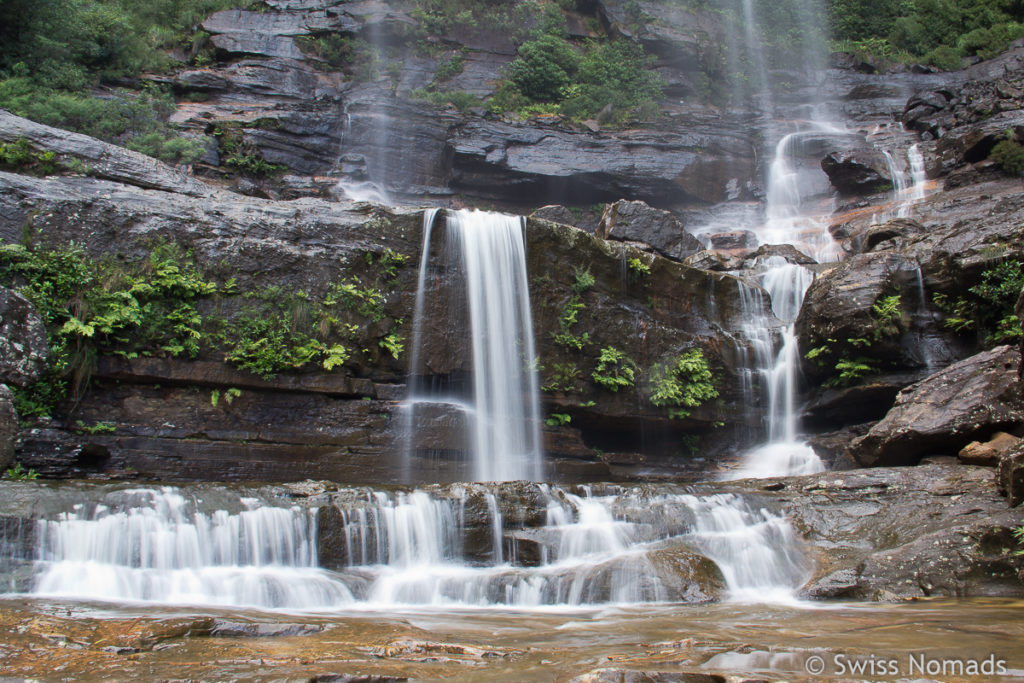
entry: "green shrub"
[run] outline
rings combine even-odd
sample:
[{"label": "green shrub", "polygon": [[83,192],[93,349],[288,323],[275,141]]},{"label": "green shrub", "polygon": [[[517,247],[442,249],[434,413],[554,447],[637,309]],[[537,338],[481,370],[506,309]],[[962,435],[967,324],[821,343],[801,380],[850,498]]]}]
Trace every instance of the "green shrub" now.
[{"label": "green shrub", "polygon": [[508,66],[508,78],[524,96],[534,101],[551,102],[561,99],[563,88],[569,85],[580,65],[580,57],[569,42],[555,35],[545,34],[520,46],[517,58]]},{"label": "green shrub", "polygon": [[4,472],[4,478],[12,480],[36,480],[39,475],[35,470],[31,469],[25,470],[20,462],[13,465]]},{"label": "green shrub", "polygon": [[555,427],[565,426],[571,423],[571,416],[564,413],[553,413],[544,421],[548,426]]},{"label": "green shrub", "polygon": [[901,298],[899,294],[879,298],[872,306],[872,314],[874,321],[872,333],[875,341],[879,341],[884,338],[894,336],[900,333],[902,316],[901,305]]},{"label": "green shrub", "polygon": [[597,384],[613,392],[617,392],[622,389],[634,386],[636,363],[622,352],[612,347],[606,347],[601,349],[597,365],[591,376]]},{"label": "green shrub", "polygon": [[962,61],[962,54],[958,48],[945,45],[941,45],[928,52],[923,58],[926,63],[946,71],[953,71],[960,68]]},{"label": "green shrub", "polygon": [[128,356],[147,355],[198,355],[202,320],[196,308],[197,299],[217,292],[216,284],[206,281],[197,270],[190,252],[184,252],[172,244],[158,245],[146,262],[127,264],[97,261],[73,244],[62,246],[9,244],[0,246],[0,283],[16,287],[33,303],[46,325],[52,360],[44,378],[31,387],[15,393],[20,416],[27,417],[50,414],[54,406],[67,395],[80,396],[88,382],[98,353]]},{"label": "green shrub", "polygon": [[423,89],[419,89],[409,92],[410,97],[423,100],[439,107],[444,107],[450,105],[454,107],[462,113],[467,113],[481,106],[482,103],[479,97],[463,91],[452,91],[448,92],[436,91],[431,91]]},{"label": "green shrub", "polygon": [[685,418],[690,414],[688,409],[698,407],[709,400],[718,397],[719,393],[714,384],[714,378],[701,349],[692,349],[663,365],[658,364],[652,368],[650,378],[651,391],[649,401],[657,407],[668,407],[670,418]]},{"label": "green shrub", "polygon": [[515,110],[520,116],[564,114],[577,120],[596,118],[602,123],[622,124],[632,117],[648,119],[656,117],[659,109],[656,100],[663,95],[664,82],[650,67],[652,61],[638,44],[624,39],[602,42],[590,40],[580,48],[570,42],[562,32],[546,32],[523,44],[507,70],[508,80],[501,85],[490,103],[491,112],[498,113]]},{"label": "green shrub", "polygon": [[953,299],[941,293],[933,294],[933,301],[946,315],[943,325],[960,333],[974,330],[985,344],[990,345],[1014,341],[1021,336],[1020,322],[1014,312],[1015,303],[1024,285],[1024,264],[1018,259],[1008,259],[1001,262],[983,271],[977,284],[969,288],[966,296],[959,296]]},{"label": "green shrub", "polygon": [[1018,176],[1024,173],[1024,147],[1014,139],[1004,139],[997,143],[990,152],[988,158],[997,164],[1002,170],[1010,175]]}]

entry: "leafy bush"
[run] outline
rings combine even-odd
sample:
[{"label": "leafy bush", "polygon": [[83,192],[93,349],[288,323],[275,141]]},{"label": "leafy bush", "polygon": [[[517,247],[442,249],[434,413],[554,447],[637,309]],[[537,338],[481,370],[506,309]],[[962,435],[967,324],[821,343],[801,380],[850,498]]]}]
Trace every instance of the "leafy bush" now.
[{"label": "leafy bush", "polygon": [[520,46],[517,58],[508,66],[508,78],[524,96],[534,101],[551,102],[561,99],[563,90],[572,80],[580,66],[581,58],[568,41],[552,34],[545,34]]},{"label": "leafy bush", "polygon": [[926,63],[943,70],[950,71],[956,70],[960,68],[962,61],[962,53],[957,48],[945,45],[940,45],[927,53],[923,58]]},{"label": "leafy bush", "polygon": [[481,106],[482,103],[479,97],[463,91],[453,91],[447,92],[418,89],[410,92],[410,97],[423,100],[440,107],[451,105],[461,112],[466,113]]},{"label": "leafy bush", "polygon": [[598,118],[603,123],[622,124],[631,117],[654,118],[658,112],[656,100],[663,95],[664,82],[650,67],[652,61],[638,44],[624,39],[601,42],[591,40],[578,48],[563,35],[549,26],[548,32],[543,32],[520,46],[517,57],[507,68],[507,81],[500,86],[489,106],[493,112],[517,111],[522,116],[541,114],[564,114],[576,119]]},{"label": "leafy bush", "polygon": [[997,143],[990,152],[988,158],[995,162],[1003,171],[1011,175],[1018,176],[1024,173],[1024,147],[1014,139],[1004,139]]},{"label": "leafy bush", "polygon": [[1011,259],[1002,261],[982,272],[977,285],[969,288],[967,297],[959,296],[954,299],[940,293],[933,295],[933,302],[946,313],[945,326],[958,332],[975,330],[985,344],[996,344],[1009,342],[1018,339],[1021,335],[1020,322],[1014,312],[1015,303],[1024,285],[1024,264],[1019,260]]},{"label": "leafy bush", "polygon": [[874,319],[873,334],[875,342],[900,333],[902,313],[901,308],[901,298],[899,294],[879,298],[872,306],[872,315]]},{"label": "leafy bush", "polygon": [[869,49],[871,55],[885,59],[896,55],[903,61],[920,59],[941,69],[958,69],[964,56],[975,54],[987,60],[1005,49],[1010,42],[1024,34],[1024,9],[1019,3],[1002,0],[919,0],[897,3],[880,0],[831,0],[829,7],[833,36],[840,41],[856,41],[869,48],[872,40],[876,46],[886,45],[889,55]]},{"label": "leafy bush", "polygon": [[16,392],[18,413],[24,417],[49,414],[55,404],[69,394],[79,396],[87,385],[97,354],[106,353],[128,356],[162,354],[174,356],[184,353],[194,357],[199,351],[201,317],[196,308],[197,299],[215,293],[216,285],[203,279],[190,255],[171,244],[156,246],[147,262],[128,265],[96,261],[74,244],[63,246],[9,244],[0,246],[0,283],[17,287],[34,305],[46,326],[52,359],[46,377],[28,389]]},{"label": "leafy bush", "polygon": [[599,385],[613,392],[617,392],[621,389],[634,386],[636,364],[624,353],[612,347],[606,347],[601,349],[597,365],[591,376]]},{"label": "leafy bush", "polygon": [[685,418],[690,414],[688,409],[697,407],[709,400],[718,397],[719,393],[714,384],[714,378],[701,349],[697,348],[686,352],[664,365],[656,365],[652,368],[650,402],[656,406],[669,408],[670,418]]}]

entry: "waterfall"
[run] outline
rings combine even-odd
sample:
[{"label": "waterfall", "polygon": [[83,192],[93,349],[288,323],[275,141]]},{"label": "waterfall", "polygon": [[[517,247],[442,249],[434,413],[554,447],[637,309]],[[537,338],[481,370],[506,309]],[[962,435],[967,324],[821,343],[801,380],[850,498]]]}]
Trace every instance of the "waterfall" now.
[{"label": "waterfall", "polygon": [[[427,390],[415,381],[421,369],[422,348],[428,343],[423,332],[431,238],[435,216],[431,211],[424,216],[424,237],[417,294],[410,371],[410,395],[407,402],[408,424],[407,444],[416,440],[416,407],[425,404],[443,404],[458,407],[464,413],[472,462],[471,477],[476,481],[539,480],[543,476],[539,386],[533,360],[536,356],[527,278],[523,219],[498,213],[464,210],[447,213],[444,262],[455,264],[465,284],[463,296],[468,313],[472,368],[472,401],[468,405],[450,390]],[[405,471],[410,471],[413,446],[408,446]],[[461,318],[447,327],[459,328]]]},{"label": "waterfall", "polygon": [[[129,489],[105,493],[97,502],[72,504],[68,510],[37,521],[31,595],[69,599],[313,611],[360,608],[387,609],[414,606],[508,606],[520,608],[646,603],[682,600],[692,589],[686,564],[702,554],[719,567],[731,599],[787,600],[808,575],[791,527],[782,515],[752,506],[743,496],[612,489],[599,495],[530,483],[530,489],[473,486],[411,491],[344,490],[321,510],[284,506],[219,490],[210,509],[202,503],[203,494],[168,487]],[[525,495],[539,503],[546,519],[531,528],[507,522],[500,511],[517,509]],[[518,558],[499,551],[515,538],[537,549]],[[332,551],[331,570],[320,566],[318,528]]]},{"label": "waterfall", "polygon": [[221,510],[201,512],[175,488],[129,490],[121,493],[114,500],[92,505],[80,504],[55,519],[38,521],[36,530],[37,566],[32,593],[40,596],[123,601],[148,601],[198,605],[306,609],[337,608],[353,602],[349,590],[317,568],[315,511],[263,506],[253,499],[240,500],[251,508],[232,513]]},{"label": "waterfall", "polygon": [[[774,317],[783,324],[780,347],[775,355],[764,351],[770,342],[771,321],[765,318],[759,297],[748,294],[742,299],[746,336],[755,349],[753,369],[747,371],[748,375],[756,373],[761,387],[765,411],[767,442],[747,453],[740,468],[726,474],[724,478],[733,479],[810,474],[824,470],[822,462],[811,447],[799,441],[796,393],[799,377],[800,357],[795,330],[795,323],[806,292],[813,280],[813,273],[803,266],[789,263],[779,255],[758,261],[764,269],[759,282],[769,296]],[[750,379],[744,381],[745,392],[749,391]]]}]

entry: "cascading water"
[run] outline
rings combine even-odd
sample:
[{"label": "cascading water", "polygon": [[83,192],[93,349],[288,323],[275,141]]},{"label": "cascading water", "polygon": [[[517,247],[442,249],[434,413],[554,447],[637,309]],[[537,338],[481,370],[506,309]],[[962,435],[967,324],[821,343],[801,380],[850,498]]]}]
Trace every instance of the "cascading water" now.
[{"label": "cascading water", "polygon": [[416,406],[441,403],[464,406],[469,427],[473,466],[470,475],[475,481],[540,480],[542,476],[539,385],[532,360],[536,357],[527,279],[523,219],[502,214],[467,210],[447,213],[445,249],[447,263],[456,264],[464,276],[472,358],[472,402],[467,407],[461,397],[424,389],[414,382],[420,366],[426,300],[426,280],[435,215],[431,211],[425,215],[423,252],[416,303],[410,386],[414,387],[408,401],[410,443],[415,440]]},{"label": "cascading water", "polygon": [[[769,296],[774,317],[783,323],[780,346],[775,356],[771,354],[771,322],[764,319],[759,291],[742,285],[741,290],[747,336],[755,350],[753,368],[747,375],[756,374],[763,393],[767,442],[746,454],[742,467],[726,474],[725,478],[732,479],[809,474],[822,471],[824,466],[811,447],[798,440],[796,397],[800,360],[795,330],[795,323],[805,294],[813,279],[813,273],[805,267],[789,263],[778,255],[762,260],[760,264],[764,269],[761,279],[762,288]],[[744,384],[752,394],[751,382],[748,378]]]},{"label": "cascading water", "polygon": [[54,519],[38,521],[36,531],[37,565],[32,592],[42,596],[124,601],[150,601],[183,604],[303,609],[338,608],[353,601],[348,589],[317,568],[315,514],[305,510],[263,506],[253,499],[239,501],[250,508],[232,514],[222,510],[203,512],[174,488],[127,490],[95,505],[82,504]]},{"label": "cascading water", "polygon": [[[673,576],[679,560],[659,561],[661,555],[699,552],[717,564],[733,599],[786,599],[808,576],[785,517],[752,506],[735,494],[692,495],[683,493],[614,489],[599,495],[536,485],[532,495],[546,506],[546,522],[533,528],[507,529],[500,510],[516,508],[523,491],[457,486],[433,492],[347,491],[321,525],[316,509],[275,506],[269,502],[240,496],[230,505],[239,511],[205,511],[200,501],[172,488],[123,490],[105,494],[99,502],[75,504],[71,510],[36,522],[36,555],[30,592],[39,596],[108,601],[263,608],[308,611],[419,606],[509,606],[525,608],[680,601],[692,587]],[[320,567],[317,528],[333,550],[331,570]],[[531,554],[504,552],[517,542],[539,548]]]}]

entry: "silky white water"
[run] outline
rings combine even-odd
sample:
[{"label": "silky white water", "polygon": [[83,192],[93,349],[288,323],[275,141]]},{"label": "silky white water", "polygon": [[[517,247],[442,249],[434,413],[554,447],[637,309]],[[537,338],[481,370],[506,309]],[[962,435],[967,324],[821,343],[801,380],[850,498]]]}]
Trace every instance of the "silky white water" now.
[{"label": "silky white water", "polygon": [[[672,562],[658,561],[659,554],[676,548],[704,554],[718,565],[732,598],[745,599],[761,591],[764,599],[785,599],[808,577],[789,523],[778,513],[752,507],[736,494],[697,495],[614,490],[597,496],[534,484],[533,494],[544,501],[545,522],[533,528],[507,524],[500,511],[519,504],[516,492],[456,486],[433,494],[423,490],[390,493],[368,490],[335,505],[340,524],[330,526],[330,544],[344,549],[330,572],[319,565],[316,509],[278,506],[252,498],[238,498],[236,512],[205,510],[186,489],[160,488],[119,491],[36,523],[36,552],[31,593],[40,596],[93,600],[314,611],[360,608],[391,609],[406,606],[507,606],[526,608],[662,602],[683,599]],[[518,539],[540,549],[525,555],[505,551]]]},{"label": "silky white water", "polygon": [[[465,305],[452,313],[461,317],[441,327],[446,332],[459,329],[468,313],[468,344],[471,348],[471,395],[469,399],[446,390],[429,390],[414,381],[421,369],[421,352],[428,340],[424,338],[427,296],[452,297],[453,293],[433,291],[427,285],[435,212],[428,211],[424,219],[424,238],[415,308],[410,370],[410,394],[406,402],[408,445],[416,441],[417,407],[424,405],[462,405],[468,432],[472,465],[466,477],[475,481],[539,480],[543,478],[539,384],[532,359],[536,357],[527,275],[523,218],[498,213],[465,210],[446,213],[443,259],[447,265],[457,267],[465,289],[455,297]],[[407,447],[406,470],[411,470],[413,444]]]}]

